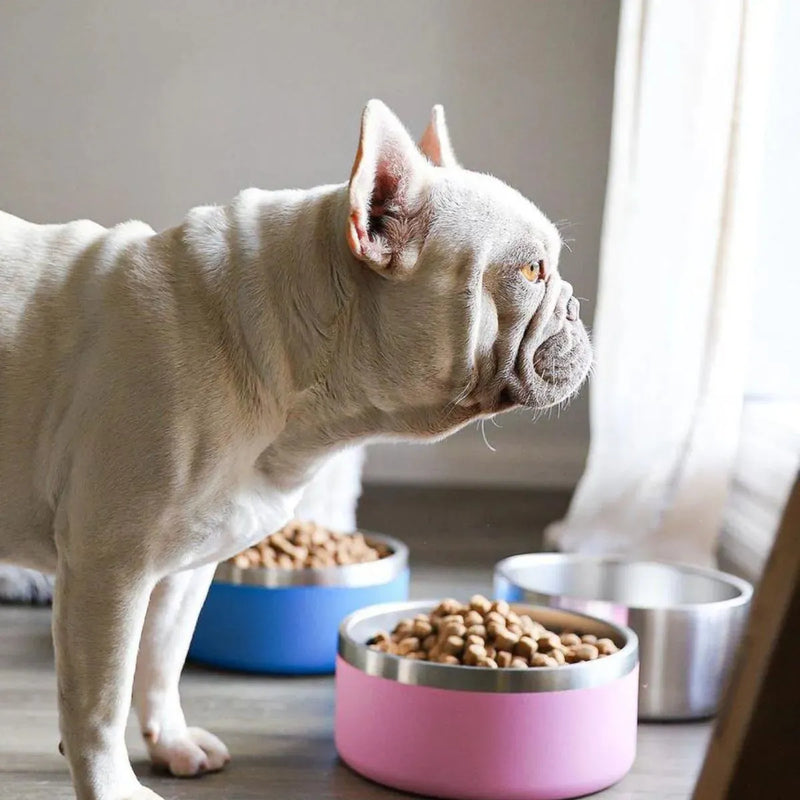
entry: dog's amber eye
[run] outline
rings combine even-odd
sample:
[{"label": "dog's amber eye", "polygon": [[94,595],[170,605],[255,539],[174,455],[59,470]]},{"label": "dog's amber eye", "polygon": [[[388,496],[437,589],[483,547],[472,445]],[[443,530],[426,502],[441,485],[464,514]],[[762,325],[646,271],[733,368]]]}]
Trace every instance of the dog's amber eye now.
[{"label": "dog's amber eye", "polygon": [[545,280],[546,276],[545,260],[540,260],[534,264],[526,264],[520,267],[520,271],[527,280],[531,282],[536,282]]}]

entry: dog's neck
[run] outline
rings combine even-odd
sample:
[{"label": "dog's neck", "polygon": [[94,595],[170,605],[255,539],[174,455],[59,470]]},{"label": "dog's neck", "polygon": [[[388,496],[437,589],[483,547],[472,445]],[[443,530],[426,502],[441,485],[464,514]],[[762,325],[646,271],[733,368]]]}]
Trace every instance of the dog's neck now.
[{"label": "dog's neck", "polygon": [[325,372],[342,318],[353,303],[355,296],[354,275],[357,268],[343,238],[348,205],[346,186],[338,185],[303,191],[268,192],[256,190],[243,191],[228,209],[232,230],[231,285],[236,294],[234,301],[241,331],[256,368],[268,389],[284,399],[294,399],[317,384]]},{"label": "dog's neck", "polygon": [[416,376],[404,376],[396,349],[408,343],[398,342],[383,328],[379,308],[390,304],[388,283],[352,255],[345,236],[349,207],[347,184],[302,191],[244,191],[227,207],[195,208],[178,231],[195,275],[213,297],[220,298],[234,374],[238,375],[255,440],[264,442],[257,463],[279,487],[289,489],[305,483],[324,459],[342,446],[379,437],[438,433],[464,423],[470,415],[461,408],[448,408],[446,423],[436,416],[443,410],[420,401],[415,392]]},{"label": "dog's neck", "polygon": [[346,184],[303,191],[244,191],[227,207],[198,208],[191,212],[179,230],[191,267],[211,296],[218,298],[224,309],[222,321],[240,391],[255,437],[266,444],[257,462],[273,481],[289,489],[308,480],[318,464],[338,447],[381,431],[359,365],[374,357],[375,337],[369,330],[374,321],[365,307],[364,266],[353,257],[344,238],[349,207]]}]

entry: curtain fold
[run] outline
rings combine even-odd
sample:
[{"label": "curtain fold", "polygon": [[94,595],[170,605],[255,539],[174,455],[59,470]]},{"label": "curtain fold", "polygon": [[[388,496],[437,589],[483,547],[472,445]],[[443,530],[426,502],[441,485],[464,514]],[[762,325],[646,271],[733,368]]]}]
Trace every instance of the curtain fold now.
[{"label": "curtain fold", "polygon": [[621,7],[610,162],[600,261],[600,290],[595,325],[596,369],[591,388],[591,443],[586,468],[565,519],[548,529],[549,542],[562,550],[663,558],[703,564],[712,563],[738,438],[753,282],[758,279],[757,229],[764,122],[776,4],[773,0],[758,2],[719,0],[623,0]]}]

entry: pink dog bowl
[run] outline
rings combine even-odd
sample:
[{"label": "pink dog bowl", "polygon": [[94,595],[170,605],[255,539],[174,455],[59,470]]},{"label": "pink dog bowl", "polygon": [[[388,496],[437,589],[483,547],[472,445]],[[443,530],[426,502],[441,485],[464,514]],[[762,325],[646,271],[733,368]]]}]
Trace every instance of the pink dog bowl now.
[{"label": "pink dog bowl", "polygon": [[576,797],[604,789],[625,776],[635,759],[638,677],[638,642],[633,630],[576,613],[516,604],[513,609],[526,612],[553,631],[570,630],[611,638],[621,649],[616,654],[594,661],[556,667],[524,670],[453,666],[407,659],[372,650],[364,644],[379,630],[391,630],[400,619],[431,611],[436,602],[377,604],[347,617],[340,627],[336,679],[335,739],[339,755],[353,770],[376,782],[406,791],[455,800],[553,800]]}]

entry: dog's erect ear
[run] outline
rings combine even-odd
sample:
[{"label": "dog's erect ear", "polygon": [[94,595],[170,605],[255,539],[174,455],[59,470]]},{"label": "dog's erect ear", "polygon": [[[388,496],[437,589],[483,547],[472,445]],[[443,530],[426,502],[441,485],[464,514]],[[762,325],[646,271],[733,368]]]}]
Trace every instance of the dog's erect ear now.
[{"label": "dog's erect ear", "polygon": [[411,218],[417,211],[426,173],[430,168],[406,130],[389,108],[379,100],[371,100],[363,111],[359,144],[349,183],[350,210],[347,233],[348,244],[354,255],[382,274],[400,277],[409,272],[418,258],[413,240]]},{"label": "dog's erect ear", "polygon": [[455,167],[459,166],[452,148],[446,124],[444,110],[441,105],[435,105],[432,110],[430,122],[422,136],[418,146],[421,151],[435,166],[446,167]]}]

